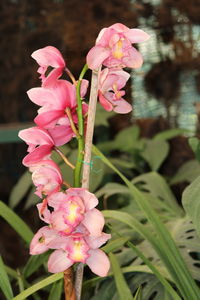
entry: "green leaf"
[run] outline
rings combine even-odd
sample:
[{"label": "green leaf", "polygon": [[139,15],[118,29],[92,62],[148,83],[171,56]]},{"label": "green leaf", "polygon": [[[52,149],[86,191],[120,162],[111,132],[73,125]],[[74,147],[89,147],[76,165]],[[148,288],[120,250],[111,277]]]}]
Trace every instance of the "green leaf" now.
[{"label": "green leaf", "polygon": [[185,210],[188,215],[191,219],[196,229],[199,236],[200,236],[200,192],[200,176],[196,178],[194,182],[193,182],[184,190],[182,198],[182,203]]},{"label": "green leaf", "polygon": [[55,282],[52,286],[48,299],[49,300],[60,300],[62,295],[63,287],[63,280],[58,280],[60,281]]},{"label": "green leaf", "polygon": [[47,258],[49,255],[49,254],[47,251],[46,253],[39,255],[35,255],[30,257],[24,268],[23,273],[24,277],[26,278],[33,274],[47,259]]},{"label": "green leaf", "polygon": [[[162,222],[159,216],[156,212],[152,207],[147,198],[125,177],[95,146],[93,146],[93,152],[97,155],[101,156],[103,161],[114,171],[115,171],[130,189],[133,195],[135,200],[140,208],[145,214],[149,221],[153,227],[156,234],[157,238],[153,237],[151,232],[147,233],[147,229],[141,224],[136,223],[136,221],[134,218],[134,227],[137,226],[137,231],[143,235],[149,241],[156,251],[167,268],[170,274],[177,286],[180,292],[186,299],[190,297],[198,300],[197,295],[199,295],[199,289],[191,275],[191,274],[182,257],[175,242],[172,238],[169,232],[166,227]],[[122,222],[124,222],[124,218],[122,218]]]},{"label": "green leaf", "polygon": [[37,291],[59,280],[63,277],[63,273],[56,273],[44,279],[33,285],[16,296],[11,300],[20,300],[24,299],[33,294]]},{"label": "green leaf", "polygon": [[114,240],[109,241],[105,246],[101,248],[104,252],[108,253],[117,249],[118,249],[128,241],[129,237],[122,237],[118,238]]},{"label": "green leaf", "polygon": [[195,180],[200,174],[200,163],[196,160],[190,160],[183,164],[178,170],[176,174],[172,177],[170,181],[170,185],[171,185],[186,181],[186,182],[190,182],[189,183]]},{"label": "green leaf", "polygon": [[20,178],[16,184],[13,188],[10,195],[9,200],[9,206],[12,208],[16,207],[26,194],[31,186],[32,185],[31,176],[31,175],[27,170]]},{"label": "green leaf", "polygon": [[105,111],[105,109],[99,104],[97,104],[97,107],[95,119],[95,126],[101,126],[99,125],[109,126],[108,119],[115,115],[115,114],[112,110],[111,112]]},{"label": "green leaf", "polygon": [[122,300],[126,299],[127,300],[133,300],[132,294],[124,278],[120,267],[116,258],[114,254],[110,253],[109,255],[112,268],[116,285],[118,291],[119,297]]},{"label": "green leaf", "polygon": [[115,138],[114,143],[116,149],[121,149],[119,150],[126,151],[131,150],[136,147],[137,147],[136,142],[138,140],[140,131],[138,126],[134,126],[136,125],[129,127],[124,129],[119,132]]},{"label": "green leaf", "polygon": [[32,232],[26,223],[18,216],[6,205],[1,201],[0,202],[0,216],[11,225],[11,226],[22,238],[25,242],[29,244],[33,237],[33,233]]},{"label": "green leaf", "polygon": [[92,156],[91,159],[91,163],[90,180],[90,191],[93,192],[96,190],[102,181],[104,177],[105,173],[105,165],[102,161],[100,157],[96,156]]},{"label": "green leaf", "polygon": [[135,184],[141,182],[143,183],[141,188],[143,188],[156,198],[160,199],[165,202],[168,206],[174,213],[179,215],[183,215],[183,211],[179,205],[178,206],[177,201],[171,190],[165,180],[161,175],[156,172],[148,172],[150,173],[146,173],[134,178],[132,181]]},{"label": "green leaf", "polygon": [[2,291],[6,298],[7,299],[9,300],[13,298],[13,294],[12,290],[7,273],[5,267],[4,263],[0,255],[0,287]]},{"label": "green leaf", "polygon": [[141,296],[142,298],[142,289],[140,285],[136,292],[134,296],[134,299],[132,300],[142,300]]},{"label": "green leaf", "polygon": [[146,144],[145,148],[141,154],[141,155],[147,162],[153,171],[157,171],[160,167],[166,158],[169,152],[169,147],[168,143],[164,140],[146,140]]},{"label": "green leaf", "polygon": [[190,132],[186,129],[176,128],[173,129],[171,129],[160,132],[153,137],[154,140],[168,140],[180,135]]},{"label": "green leaf", "polygon": [[200,162],[200,140],[196,137],[192,137],[188,139],[188,142],[190,146],[195,154],[197,160]]},{"label": "green leaf", "polygon": [[105,185],[96,192],[96,197],[98,198],[104,195],[105,199],[106,198],[112,195],[117,194],[130,194],[130,190],[125,186],[121,184],[117,183],[108,183]]}]

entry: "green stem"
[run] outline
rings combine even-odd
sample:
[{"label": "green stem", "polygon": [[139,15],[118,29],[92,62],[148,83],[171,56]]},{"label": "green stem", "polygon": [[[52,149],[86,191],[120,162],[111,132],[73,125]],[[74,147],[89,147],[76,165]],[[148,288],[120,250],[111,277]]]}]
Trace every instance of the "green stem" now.
[{"label": "green stem", "polygon": [[78,131],[79,135],[77,136],[78,142],[78,153],[77,160],[74,172],[74,187],[80,187],[81,185],[81,175],[82,165],[84,157],[84,121],[82,108],[81,89],[81,83],[84,76],[88,68],[87,64],[85,64],[80,74],[79,79],[76,86],[77,107],[78,123]]}]

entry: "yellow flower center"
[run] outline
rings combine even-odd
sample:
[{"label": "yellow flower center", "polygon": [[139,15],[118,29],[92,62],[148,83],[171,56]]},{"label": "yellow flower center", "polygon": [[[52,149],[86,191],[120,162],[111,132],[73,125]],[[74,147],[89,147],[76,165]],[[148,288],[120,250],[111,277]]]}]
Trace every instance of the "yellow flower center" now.
[{"label": "yellow flower center", "polygon": [[115,49],[112,54],[113,54],[114,58],[119,59],[121,59],[124,55],[122,49],[122,40],[120,39],[116,44]]}]

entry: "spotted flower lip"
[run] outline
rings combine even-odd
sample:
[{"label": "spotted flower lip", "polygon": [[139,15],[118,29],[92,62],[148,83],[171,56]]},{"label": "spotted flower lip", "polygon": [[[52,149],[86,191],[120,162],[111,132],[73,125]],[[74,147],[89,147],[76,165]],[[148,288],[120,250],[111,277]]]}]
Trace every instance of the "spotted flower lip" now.
[{"label": "spotted flower lip", "polygon": [[147,33],[140,29],[130,29],[126,26],[119,23],[117,23],[109,27],[102,29],[99,34],[96,40],[96,45],[91,49],[87,55],[87,63],[90,69],[94,70],[98,68],[102,64],[109,68],[121,68],[125,67],[136,68],[140,68],[143,62],[142,55],[131,45],[134,43],[139,43],[148,40],[150,36]]}]

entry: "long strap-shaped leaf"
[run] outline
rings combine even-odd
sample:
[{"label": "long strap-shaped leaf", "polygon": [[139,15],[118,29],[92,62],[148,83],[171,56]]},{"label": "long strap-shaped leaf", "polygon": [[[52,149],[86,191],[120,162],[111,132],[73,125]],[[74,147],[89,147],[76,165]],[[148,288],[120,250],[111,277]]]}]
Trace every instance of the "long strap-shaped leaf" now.
[{"label": "long strap-shaped leaf", "polygon": [[22,300],[33,294],[37,291],[59,280],[63,277],[63,273],[56,273],[58,274],[54,274],[35,284],[30,287],[22,292],[12,299],[13,300]]},{"label": "long strap-shaped leaf", "polygon": [[161,221],[158,215],[151,206],[145,196],[124,176],[95,146],[93,146],[93,151],[96,155],[100,156],[103,162],[117,173],[128,187],[133,195],[135,200],[140,208],[144,212],[148,219],[154,227],[157,237],[154,242],[153,247],[156,243],[157,248],[156,250],[161,259],[166,266],[184,299],[199,300],[200,291],[191,275],[191,274],[184,261],[174,241],[169,232],[165,226]]},{"label": "long strap-shaped leaf", "polygon": [[13,296],[13,292],[11,286],[6,270],[4,263],[0,255],[0,288],[5,296],[6,298],[6,299],[10,300]]},{"label": "long strap-shaped leaf", "polygon": [[22,238],[28,245],[33,237],[33,233],[32,232],[26,223],[5,204],[1,201],[0,202],[0,216],[9,223],[12,227]]},{"label": "long strap-shaped leaf", "polygon": [[127,300],[133,300],[133,297],[131,292],[126,282],[121,269],[117,260],[117,259],[114,254],[110,253],[109,256],[111,262],[112,270],[113,272],[116,285],[119,296],[120,299],[122,300],[126,299]]}]

